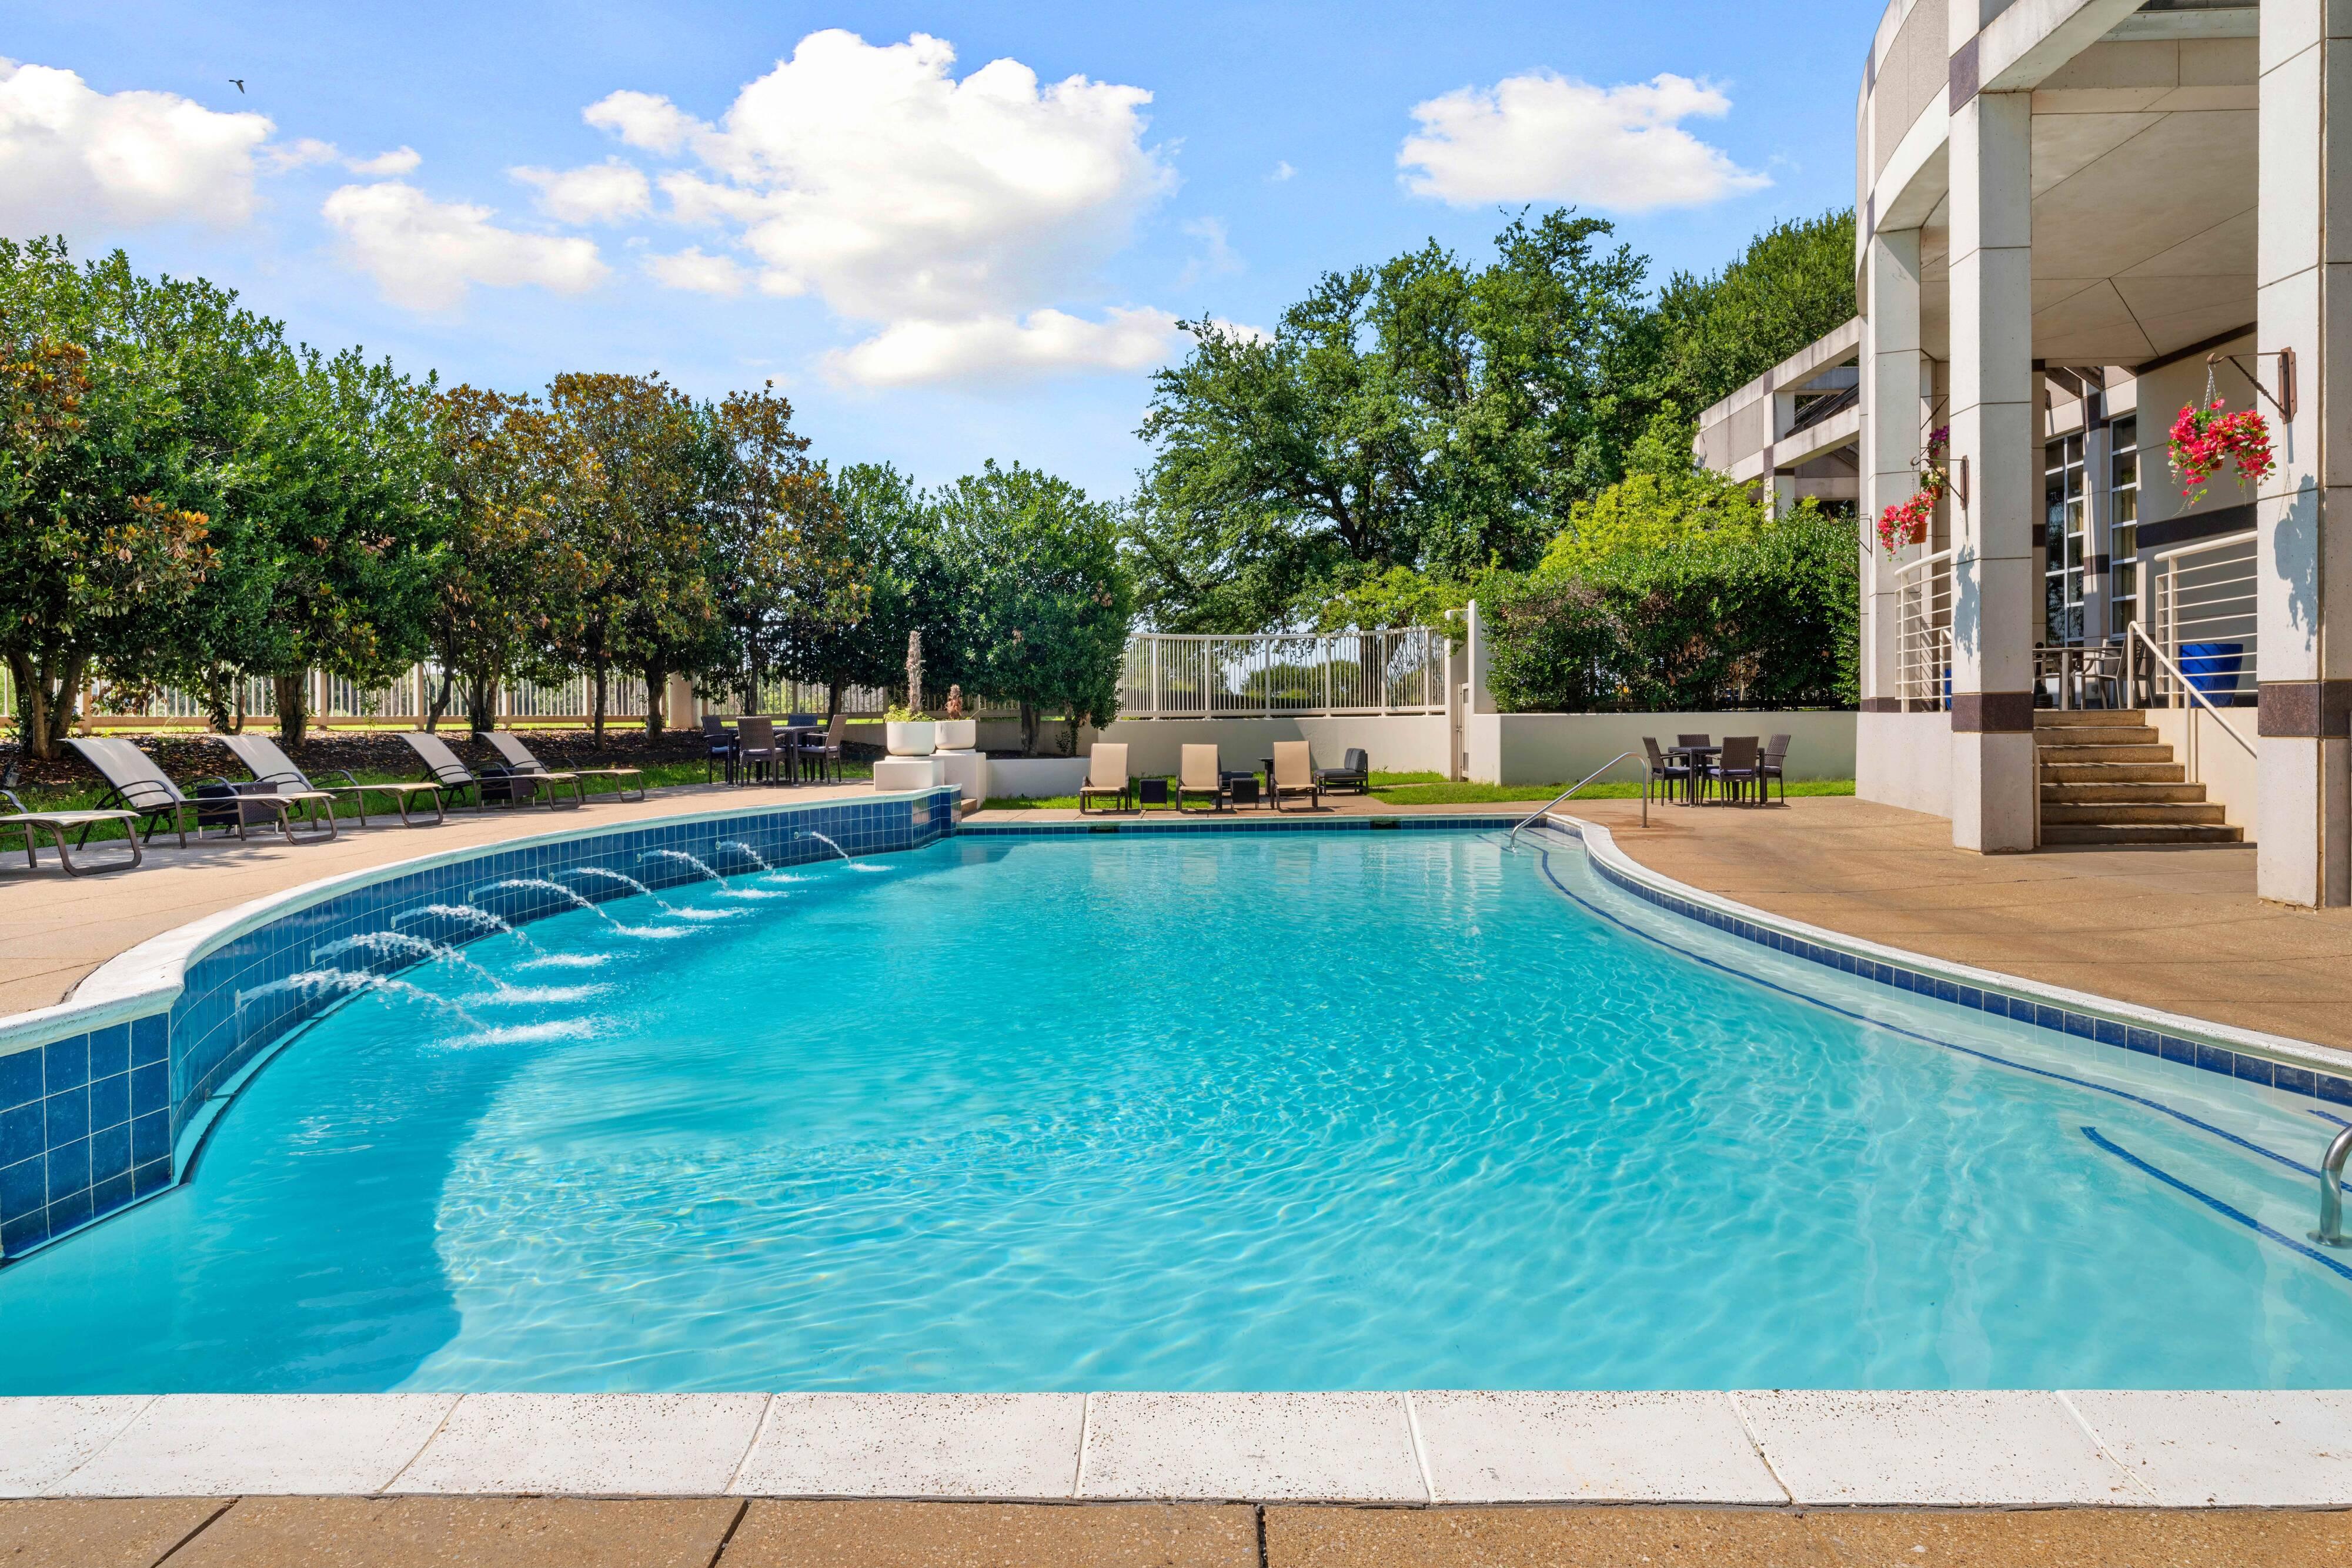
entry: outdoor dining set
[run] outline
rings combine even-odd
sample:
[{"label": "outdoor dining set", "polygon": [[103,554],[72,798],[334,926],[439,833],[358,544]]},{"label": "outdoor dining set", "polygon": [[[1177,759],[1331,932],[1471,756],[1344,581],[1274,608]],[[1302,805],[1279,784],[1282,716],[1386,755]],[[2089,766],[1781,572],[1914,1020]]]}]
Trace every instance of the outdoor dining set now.
[{"label": "outdoor dining set", "polygon": [[1718,744],[1704,734],[1679,734],[1674,746],[1662,748],[1655,737],[1643,737],[1651,780],[1664,785],[1669,799],[1685,805],[1701,804],[1711,796],[1717,802],[1765,803],[1771,782],[1779,780],[1781,800],[1786,800],[1785,761],[1792,737],[1784,733],[1769,737],[1725,736]]},{"label": "outdoor dining set", "polygon": [[730,784],[758,782],[797,784],[803,781],[841,780],[846,719],[837,712],[828,724],[809,714],[793,714],[784,716],[745,715],[730,721],[720,716],[704,716],[702,725],[706,748],[706,781],[722,774]]}]

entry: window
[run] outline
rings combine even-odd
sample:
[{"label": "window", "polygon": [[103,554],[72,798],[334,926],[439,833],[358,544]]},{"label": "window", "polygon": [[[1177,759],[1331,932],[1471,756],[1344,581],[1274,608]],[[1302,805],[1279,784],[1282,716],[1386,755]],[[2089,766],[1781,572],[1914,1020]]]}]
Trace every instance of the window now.
[{"label": "window", "polygon": [[2048,444],[2045,450],[2046,540],[2045,598],[2045,642],[2053,644],[2080,644],[2084,636],[2083,590],[2086,514],[2083,436],[2076,434]]},{"label": "window", "polygon": [[2117,634],[2139,617],[2137,552],[2137,497],[2138,479],[2136,418],[2125,417],[2112,424],[2110,567],[2110,627]]}]

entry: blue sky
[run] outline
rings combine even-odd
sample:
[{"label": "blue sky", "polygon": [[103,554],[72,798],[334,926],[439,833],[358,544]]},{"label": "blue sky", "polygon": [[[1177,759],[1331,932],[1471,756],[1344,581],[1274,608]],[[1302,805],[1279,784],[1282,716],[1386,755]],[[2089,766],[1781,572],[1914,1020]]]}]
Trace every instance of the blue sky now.
[{"label": "blue sky", "polygon": [[1878,6],[1857,0],[1738,4],[1444,5],[666,5],[662,6],[9,3],[0,65],[0,233],[62,232],[85,254],[122,245],[142,270],[205,274],[321,347],[360,343],[413,371],[521,391],[564,369],[657,371],[698,395],[775,379],[826,459],[891,459],[929,484],[997,458],[1045,465],[1108,496],[1130,486],[1150,367],[1181,350],[1176,317],[1266,327],[1325,270],[1379,260],[1431,238],[1481,256],[1508,207],[1574,197],[1665,271],[1717,268],[1768,223],[1851,202],[1855,77]]}]

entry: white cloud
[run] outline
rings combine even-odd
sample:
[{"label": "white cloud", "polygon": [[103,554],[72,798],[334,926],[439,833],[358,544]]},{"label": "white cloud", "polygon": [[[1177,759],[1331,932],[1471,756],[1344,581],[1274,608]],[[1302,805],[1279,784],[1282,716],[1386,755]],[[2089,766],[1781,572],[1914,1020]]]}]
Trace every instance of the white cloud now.
[{"label": "white cloud", "polygon": [[1296,168],[1286,161],[1278,161],[1265,179],[1270,183],[1284,183],[1292,179],[1297,173]]},{"label": "white cloud", "polygon": [[697,246],[674,254],[651,256],[646,259],[646,270],[663,287],[724,297],[739,296],[749,283],[746,270],[731,257],[706,254]]},{"label": "white cloud", "polygon": [[283,172],[310,165],[341,161],[341,154],[334,143],[315,138],[300,138],[289,143],[275,143],[259,149],[260,154],[273,172]]},{"label": "white cloud", "polygon": [[564,224],[577,225],[612,222],[646,214],[652,204],[650,184],[643,171],[618,158],[563,172],[532,167],[516,167],[508,171],[513,178],[539,189],[539,210]]},{"label": "white cloud", "polygon": [[346,160],[346,167],[354,172],[370,177],[395,177],[414,172],[422,163],[422,156],[412,148],[404,145],[397,149],[370,157]]},{"label": "white cloud", "polygon": [[438,203],[402,182],[344,185],[327,197],[321,214],[339,235],[349,260],[373,276],[385,298],[413,309],[436,311],[457,308],[475,283],[494,287],[536,286],[564,293],[582,292],[603,282],[607,271],[592,240],[533,235],[496,226],[492,209],[461,203]]},{"label": "white cloud", "polygon": [[1498,201],[1557,201],[1628,212],[1700,204],[1770,185],[1768,175],[1739,168],[1720,150],[1696,139],[1680,124],[1688,118],[1721,118],[1731,100],[1712,83],[1670,74],[1604,89],[1545,71],[1507,78],[1490,89],[1464,88],[1418,104],[1411,111],[1422,128],[1401,147],[1397,161],[1411,192],[1463,205]]},{"label": "white cloud", "polygon": [[76,228],[94,223],[133,225],[191,219],[223,227],[244,222],[253,211],[256,152],[275,130],[270,119],[255,112],[219,113],[173,93],[134,90],[106,94],[91,89],[76,72],[0,58],[0,227],[11,234]]},{"label": "white cloud", "polygon": [[1179,339],[1175,318],[1150,308],[1108,310],[1105,321],[1090,321],[1051,308],[1032,311],[1024,318],[992,316],[948,321],[908,320],[896,323],[875,337],[832,356],[829,366],[837,378],[873,388],[948,382],[996,385],[1058,374],[1103,371],[1134,372],[1166,361]]},{"label": "white cloud", "polygon": [[709,129],[677,109],[667,98],[631,90],[616,91],[583,110],[583,119],[591,126],[613,131],[625,143],[666,155],[677,152],[693,134]]},{"label": "white cloud", "polygon": [[1244,264],[1230,244],[1227,225],[1222,218],[1203,217],[1182,222],[1181,231],[1202,242],[1202,252],[1189,260],[1178,280],[1177,288],[1188,288],[1204,277],[1244,271]]},{"label": "white cloud", "polygon": [[725,228],[758,265],[760,290],[772,296],[814,295],[845,318],[883,324],[881,335],[837,358],[836,372],[885,383],[964,376],[971,345],[996,344],[1019,370],[1129,364],[1142,336],[1135,323],[1158,312],[1125,310],[1088,322],[1056,308],[1074,285],[1084,287],[1099,263],[1129,242],[1136,217],[1175,185],[1173,172],[1143,141],[1148,91],[1077,77],[1044,84],[1020,61],[999,58],[957,80],[951,45],[923,34],[881,47],[840,29],[811,33],[769,73],[746,85],[715,126],[652,94],[616,92],[588,109],[586,118],[635,147],[690,153],[697,166],[666,173],[659,183],[679,222]]}]

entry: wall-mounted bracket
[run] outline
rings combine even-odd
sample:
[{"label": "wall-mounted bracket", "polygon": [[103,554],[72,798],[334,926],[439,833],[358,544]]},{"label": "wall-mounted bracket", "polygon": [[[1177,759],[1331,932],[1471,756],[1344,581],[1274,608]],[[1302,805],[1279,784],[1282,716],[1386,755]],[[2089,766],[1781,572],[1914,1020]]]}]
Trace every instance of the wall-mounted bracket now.
[{"label": "wall-mounted bracket", "polygon": [[1951,477],[1951,491],[1963,511],[1968,508],[1969,498],[1969,459],[1965,454],[1957,458],[1949,471]]},{"label": "wall-mounted bracket", "polygon": [[[2235,354],[2210,353],[2207,357],[2209,367],[2227,360],[2245,376],[2257,393],[2277,412],[2282,423],[2293,423],[2297,409],[2296,352],[2292,347],[2273,351],[2257,351],[2249,356]],[[2266,385],[2259,368],[2250,369],[2242,361],[2249,357],[2258,361],[2272,359],[2278,361],[2276,391]]]}]

